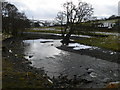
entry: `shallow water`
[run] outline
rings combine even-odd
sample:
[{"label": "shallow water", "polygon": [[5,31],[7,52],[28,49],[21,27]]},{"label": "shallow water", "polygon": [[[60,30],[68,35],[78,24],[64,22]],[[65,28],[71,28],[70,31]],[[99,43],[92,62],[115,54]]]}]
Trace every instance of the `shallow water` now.
[{"label": "shallow water", "polygon": [[[87,78],[91,78],[95,80],[97,80],[97,82],[103,82],[106,80],[118,80],[118,76],[120,73],[117,71],[120,71],[120,69],[118,68],[120,65],[116,63],[106,61],[106,60],[97,59],[93,57],[87,56],[65,51],[58,49],[55,47],[61,46],[60,40],[46,39],[38,39],[36,40],[25,40],[23,41],[26,46],[24,52],[26,56],[24,57],[26,58],[32,62],[32,66],[39,68],[43,68],[48,75],[48,76],[52,77],[53,76],[58,76],[61,74],[68,75],[69,78],[71,78],[75,75],[83,76],[83,77]],[[95,49],[97,48],[93,47],[82,45],[75,43],[76,44],[70,43],[68,47],[74,47],[73,49],[77,50],[80,49]],[[80,48],[81,47],[83,48]],[[88,73],[89,72],[91,73]]]},{"label": "shallow water", "polygon": [[[24,43],[28,43],[29,45],[30,46],[26,47],[25,52],[26,50],[25,54],[28,55],[33,55],[34,57],[33,56],[34,59],[43,58],[44,59],[46,57],[51,57],[55,55],[59,55],[59,54],[61,51],[54,47],[53,44],[52,40],[51,39],[47,40],[48,41],[50,42],[44,43],[41,42],[46,41],[46,40],[41,39],[39,40],[30,40],[24,41]],[[56,43],[58,42],[57,40]]]}]

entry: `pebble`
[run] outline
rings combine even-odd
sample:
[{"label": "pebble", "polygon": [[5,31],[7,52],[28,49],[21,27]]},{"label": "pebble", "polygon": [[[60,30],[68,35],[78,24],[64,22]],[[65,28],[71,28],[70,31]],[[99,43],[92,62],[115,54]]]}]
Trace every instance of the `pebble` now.
[{"label": "pebble", "polygon": [[30,56],[28,57],[31,58],[34,56],[32,55]]},{"label": "pebble", "polygon": [[53,83],[52,80],[48,79],[49,82],[52,83]]},{"label": "pebble", "polygon": [[9,50],[10,53],[12,53],[12,50]]},{"label": "pebble", "polygon": [[112,74],[116,77],[118,76],[116,73]]},{"label": "pebble", "polygon": [[109,78],[104,78],[103,81],[104,82],[106,83],[107,82],[111,79]]},{"label": "pebble", "polygon": [[17,54],[14,55],[17,56]]},{"label": "pebble", "polygon": [[97,77],[97,74],[93,72],[89,74],[91,75],[90,76],[94,78],[95,77]]},{"label": "pebble", "polygon": [[88,71],[93,72],[94,70],[95,69],[90,69],[92,68],[88,69]]}]

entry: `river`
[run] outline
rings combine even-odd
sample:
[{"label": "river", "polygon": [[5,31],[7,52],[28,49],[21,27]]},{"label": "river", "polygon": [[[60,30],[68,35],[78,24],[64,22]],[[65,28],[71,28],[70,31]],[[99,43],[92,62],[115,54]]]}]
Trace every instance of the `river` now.
[{"label": "river", "polygon": [[[118,78],[120,74],[120,64],[115,63],[89,56],[85,55],[83,55],[71,52],[61,50],[55,47],[61,46],[60,40],[46,39],[37,39],[33,40],[25,40],[23,41],[25,45],[25,51],[24,49],[25,58],[31,61],[33,63],[31,64],[33,67],[40,68],[44,69],[48,76],[51,77],[55,76],[56,77],[60,75],[60,74],[67,75],[69,79],[70,78],[73,78],[74,75],[81,76],[82,78],[86,78],[90,80],[92,80],[96,83],[100,83],[102,84],[109,81],[119,81],[120,79]],[[68,47],[74,47],[73,49],[77,50],[80,49],[98,49],[95,47],[93,47],[82,45],[75,43],[71,43]],[[78,48],[80,45],[80,47],[82,46],[82,48]]]}]

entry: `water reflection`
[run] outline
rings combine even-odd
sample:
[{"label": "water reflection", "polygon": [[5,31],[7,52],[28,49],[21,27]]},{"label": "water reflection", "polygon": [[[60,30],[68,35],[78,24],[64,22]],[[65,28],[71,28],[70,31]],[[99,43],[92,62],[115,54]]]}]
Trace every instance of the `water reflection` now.
[{"label": "water reflection", "polygon": [[[32,58],[37,59],[39,58],[44,59],[46,57],[53,57],[55,55],[59,55],[61,52],[62,51],[54,47],[57,46],[62,45],[60,43],[56,43],[60,41],[58,40],[55,41],[56,42],[51,42],[54,40],[49,39],[49,40],[38,39],[40,40],[25,40],[24,43],[26,43],[30,44],[27,48],[26,46],[25,52],[26,50],[25,54],[27,55],[31,55],[32,54],[35,56]],[[48,43],[42,43],[43,41],[46,42]]]},{"label": "water reflection", "polygon": [[[56,57],[66,55],[66,57],[68,53],[60,50],[56,48],[56,47],[61,45],[60,40],[44,39],[40,39],[36,40],[28,40],[22,41],[27,45],[25,49],[25,54],[26,56],[24,57],[32,62],[32,66],[39,68],[40,68],[44,67],[45,71],[49,73],[52,76],[54,74],[58,75],[58,72],[59,74],[61,70],[62,72],[62,68],[60,62],[63,60],[61,59],[56,59]],[[30,56],[34,56],[32,57],[30,59]]]},{"label": "water reflection", "polygon": [[[44,69],[50,77],[55,76],[57,76],[61,74],[68,75],[70,78],[74,76],[75,75],[82,75],[94,78],[96,77],[100,79],[106,78],[106,77],[110,78],[115,76],[114,75],[110,76],[110,70],[117,70],[119,65],[116,63],[109,62],[104,60],[94,58],[89,56],[83,55],[78,54],[65,51],[57,49],[56,47],[59,46],[61,46],[60,40],[44,39],[39,39],[35,40],[27,40],[23,41],[26,46],[25,49],[25,54],[27,59],[31,61],[33,66],[39,68],[43,68],[44,66]],[[80,47],[81,45],[76,43],[77,44],[72,44],[72,43],[68,46],[72,47],[77,46],[75,47]],[[82,45],[85,50],[92,47],[88,46]],[[88,72],[90,72],[90,70],[95,70],[93,71],[88,75]]]}]

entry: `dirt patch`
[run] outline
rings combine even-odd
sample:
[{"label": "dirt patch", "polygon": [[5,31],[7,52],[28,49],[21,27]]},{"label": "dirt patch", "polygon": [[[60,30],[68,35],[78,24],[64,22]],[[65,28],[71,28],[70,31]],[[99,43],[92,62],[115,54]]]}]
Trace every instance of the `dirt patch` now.
[{"label": "dirt patch", "polygon": [[[112,54],[110,53],[110,50],[104,49],[103,48],[99,48],[99,49],[80,49],[80,50],[75,50],[72,47],[67,47],[67,46],[60,46],[60,47],[57,47],[58,49],[65,50],[65,51],[70,51],[71,52],[77,53],[82,55],[88,55],[88,56],[91,56],[100,59],[106,60],[111,62],[119,63],[120,64],[120,61],[119,60],[120,60],[120,57],[119,56],[120,56],[120,53],[119,52],[116,52],[116,54]],[[105,51],[103,52],[103,51]],[[104,53],[104,52],[106,52]]]}]

